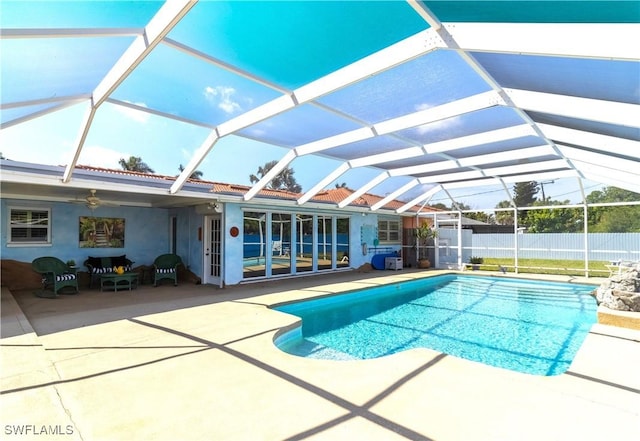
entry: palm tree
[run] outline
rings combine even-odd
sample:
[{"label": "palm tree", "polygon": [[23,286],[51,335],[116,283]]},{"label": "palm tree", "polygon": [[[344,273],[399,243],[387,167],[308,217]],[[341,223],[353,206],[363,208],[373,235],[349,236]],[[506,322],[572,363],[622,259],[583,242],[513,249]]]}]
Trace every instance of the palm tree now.
[{"label": "palm tree", "polygon": [[[285,167],[267,186],[267,188],[279,190],[285,190],[296,193],[300,193],[302,191],[302,187],[297,183],[294,175],[294,170],[289,167]],[[266,163],[265,165],[258,168],[257,175],[251,174],[249,177],[251,184],[256,183],[266,175],[279,161],[274,160]]]},{"label": "palm tree", "polygon": [[149,167],[140,157],[130,156],[126,162],[124,158],[120,158],[119,163],[123,170],[140,172],[145,173],[155,173],[154,170]]},{"label": "palm tree", "polygon": [[[203,176],[203,172],[199,170],[195,170],[190,176],[190,179],[201,180]],[[180,163],[179,168],[180,173],[184,172],[184,168],[182,164],[181,165]]]}]

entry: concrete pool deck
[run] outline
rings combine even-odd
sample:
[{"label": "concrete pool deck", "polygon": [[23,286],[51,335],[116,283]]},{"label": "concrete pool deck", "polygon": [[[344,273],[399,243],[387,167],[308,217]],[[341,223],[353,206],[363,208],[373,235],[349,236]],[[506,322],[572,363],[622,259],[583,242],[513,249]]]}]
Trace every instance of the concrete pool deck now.
[{"label": "concrete pool deck", "polygon": [[[359,440],[477,440],[640,440],[640,331],[597,324],[593,327],[567,373],[552,377],[538,377],[487,366],[425,349],[409,351],[375,360],[333,362],[300,358],[280,352],[271,342],[279,330],[295,324],[295,318],[264,307],[271,304],[440,274],[440,271],[350,272],[237,286],[223,289],[185,283],[110,293],[84,289],[77,295],[44,300],[28,292],[10,292],[2,286],[1,390],[0,403],[3,439],[126,440]],[[568,276],[553,279],[568,282]]]}]

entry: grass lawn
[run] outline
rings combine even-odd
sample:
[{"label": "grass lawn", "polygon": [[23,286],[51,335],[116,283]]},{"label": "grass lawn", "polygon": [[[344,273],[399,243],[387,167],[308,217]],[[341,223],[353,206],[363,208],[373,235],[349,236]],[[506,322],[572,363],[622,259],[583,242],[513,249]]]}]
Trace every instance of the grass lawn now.
[{"label": "grass lawn", "polygon": [[[561,275],[569,275],[584,276],[584,260],[532,259],[518,258],[518,273],[525,273],[550,274]],[[480,265],[480,270],[489,270],[493,271],[498,270],[499,266],[506,268],[507,272],[515,272],[514,267],[515,260],[511,258],[484,258],[484,263]],[[611,271],[605,266],[611,263],[608,261],[589,261],[589,276],[594,277],[607,277]]]}]

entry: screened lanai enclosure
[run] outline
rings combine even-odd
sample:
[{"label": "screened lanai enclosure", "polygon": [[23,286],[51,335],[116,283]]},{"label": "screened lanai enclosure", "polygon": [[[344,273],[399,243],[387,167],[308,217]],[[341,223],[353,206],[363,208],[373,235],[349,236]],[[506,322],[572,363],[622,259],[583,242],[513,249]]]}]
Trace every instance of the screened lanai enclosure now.
[{"label": "screened lanai enclosure", "polygon": [[[385,197],[366,209],[375,213],[394,199],[404,202],[394,214],[420,216],[425,205],[442,205],[442,218],[433,219],[442,231],[437,244],[439,263],[461,265],[468,253],[490,255],[503,249],[518,267],[518,257],[530,252],[549,253],[550,246],[525,242],[529,234],[572,233],[565,247],[573,259],[584,261],[587,269],[591,260],[640,259],[637,235],[599,241],[592,220],[606,207],[637,207],[640,177],[640,4],[636,1],[290,1],[177,1],[3,2],[1,18],[2,95],[0,127],[6,140],[2,155],[15,160],[39,159],[66,164],[62,184],[73,183],[75,167],[95,159],[96,148],[124,150],[143,159],[161,156],[174,166],[186,163],[168,194],[180,195],[188,178],[199,169],[206,169],[207,179],[240,182],[261,164],[252,159],[267,151],[278,162],[242,196],[248,204],[285,168],[295,168],[306,182],[296,204],[302,207],[324,190],[345,181],[354,192],[330,207],[339,211],[369,192]],[[265,271],[263,259],[281,259],[266,266],[281,271],[323,266],[322,258],[308,263],[309,247],[321,247],[334,266],[345,246],[339,215],[326,219],[268,212],[246,212],[245,271]],[[467,231],[479,236],[464,220],[469,212],[486,212],[485,224],[509,225],[511,237],[463,244]],[[544,232],[520,228],[527,223],[522,214],[544,210],[576,210],[569,227],[549,226]],[[535,182],[543,192],[523,205],[513,190],[516,184]],[[38,156],[35,134],[48,134],[48,152]],[[613,188],[627,191],[625,198],[595,198]],[[60,139],[75,140],[61,148],[63,159],[50,157]],[[265,250],[273,241],[279,250]],[[640,232],[632,226],[624,234]]]}]

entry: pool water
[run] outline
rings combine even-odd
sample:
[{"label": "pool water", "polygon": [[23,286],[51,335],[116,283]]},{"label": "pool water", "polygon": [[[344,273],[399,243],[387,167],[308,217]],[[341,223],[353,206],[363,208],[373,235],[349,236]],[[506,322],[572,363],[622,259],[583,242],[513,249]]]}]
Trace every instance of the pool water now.
[{"label": "pool water", "polygon": [[592,325],[596,322],[596,301],[590,294],[594,286],[477,276],[444,275],[426,279],[378,287],[341,295],[283,305],[274,309],[302,317],[302,326],[278,338],[276,344],[280,349],[295,355],[336,360],[376,358],[414,348],[429,348],[448,354],[498,367],[536,375],[558,375],[567,370]]},{"label": "pool water", "polygon": [[[266,259],[263,255],[262,257],[253,257],[247,258],[243,260],[243,267],[266,265]],[[291,263],[290,257],[272,257],[272,264],[280,264],[287,265]]]}]

